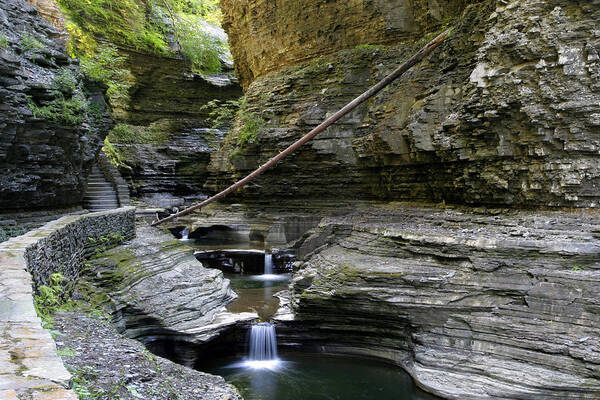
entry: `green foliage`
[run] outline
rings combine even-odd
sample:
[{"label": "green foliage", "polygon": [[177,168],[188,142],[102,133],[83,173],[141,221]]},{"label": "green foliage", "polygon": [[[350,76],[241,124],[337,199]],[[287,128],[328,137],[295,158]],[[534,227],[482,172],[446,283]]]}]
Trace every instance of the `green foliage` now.
[{"label": "green foliage", "polygon": [[237,147],[231,154],[231,158],[239,157],[241,148],[247,144],[256,143],[260,130],[264,128],[265,124],[264,120],[249,109],[246,98],[242,97],[236,100],[231,100],[224,102],[217,100],[213,100],[201,108],[209,111],[209,116],[212,120],[212,126],[215,130],[229,126],[231,121],[235,121],[235,127],[234,131],[236,135]]},{"label": "green foliage", "polygon": [[117,48],[109,44],[100,46],[90,55],[81,55],[81,68],[84,74],[89,80],[101,83],[108,87],[107,94],[112,100],[123,99],[128,99],[128,91],[131,85],[128,81],[129,77],[129,72],[125,67],[127,61],[127,57],[120,55]]},{"label": "green foliage", "polygon": [[169,136],[164,127],[159,124],[155,124],[148,127],[139,127],[123,124],[117,124],[109,133],[108,138],[111,143],[126,144],[150,144],[157,145],[165,143],[168,140]]},{"label": "green foliage", "polygon": [[50,100],[41,100],[40,105],[36,103],[32,97],[28,98],[28,105],[35,118],[41,118],[49,121],[66,125],[76,126],[87,120],[90,110],[89,105],[79,85],[77,78],[71,70],[64,68],[55,77],[50,93],[54,99]]},{"label": "green foliage", "polygon": [[[69,52],[72,56],[84,59],[102,51],[98,49],[98,38],[104,38],[114,43],[130,47],[155,54],[167,54],[173,52],[166,37],[173,32],[180,47],[179,51],[189,61],[193,71],[204,74],[219,72],[221,68],[220,55],[226,51],[228,45],[202,29],[207,22],[220,24],[221,14],[217,0],[150,0],[146,1],[132,0],[58,0],[63,12],[68,15],[70,20],[66,25],[70,35]],[[163,22],[167,16],[171,19],[172,27],[166,26]],[[112,79],[122,83],[121,79]]]},{"label": "green foliage", "polygon": [[76,96],[69,99],[59,96],[59,98],[53,100],[42,106],[38,106],[33,100],[32,98],[29,98],[28,105],[32,112],[35,118],[41,118],[50,121],[74,126],[82,123],[85,119],[85,114],[87,103],[83,96]]},{"label": "green foliage", "polygon": [[39,41],[36,37],[28,33],[24,33],[21,37],[20,43],[22,50],[26,53],[30,53],[35,54],[40,52],[45,48],[44,44]]},{"label": "green foliage", "polygon": [[224,101],[216,99],[209,102],[200,108],[201,111],[209,111],[209,117],[212,121],[212,129],[219,129],[230,126],[241,106],[243,98],[234,100]]},{"label": "green foliage", "polygon": [[584,266],[575,266],[570,269],[573,271],[581,271],[586,270],[586,267]]},{"label": "green foliage", "polygon": [[69,347],[65,347],[57,350],[57,355],[59,355],[61,357],[76,357],[77,355],[76,351],[73,349]]},{"label": "green foliage", "polygon": [[[102,37],[119,44],[154,53],[165,53],[168,47],[160,30],[147,19],[148,6],[145,2],[133,0],[57,0],[62,9],[67,15],[74,25],[67,25],[67,29],[73,33],[77,41],[83,45],[92,38]],[[71,48],[76,51],[77,43]]]},{"label": "green foliage", "polygon": [[105,252],[109,249],[123,242],[125,238],[121,233],[114,232],[97,238],[89,237],[87,239],[87,245],[94,247],[94,251],[91,258],[97,258],[101,256]]},{"label": "green foliage", "polygon": [[7,39],[4,35],[0,33],[0,49],[3,49],[8,47],[9,45],[9,43]]},{"label": "green foliage", "polygon": [[78,87],[78,82],[77,78],[74,73],[70,70],[66,68],[62,68],[54,79],[54,88],[59,91],[68,96],[72,96],[77,91]]},{"label": "green foliage", "polygon": [[240,127],[237,133],[237,143],[239,148],[240,148],[249,143],[255,143],[257,139],[258,133],[264,126],[264,121],[254,113],[248,110],[247,99],[243,97],[240,103],[240,107],[236,114],[236,122]]},{"label": "green foliage", "polygon": [[178,32],[179,41],[181,54],[188,60],[193,71],[202,74],[206,74],[217,73],[221,71],[221,61],[220,56],[224,51],[225,45],[221,40],[202,30],[202,22],[197,18],[180,16],[175,24],[175,28]]},{"label": "green foliage", "polygon": [[264,121],[258,117],[251,113],[242,113],[241,118],[242,128],[238,132],[238,146],[241,147],[248,143],[256,143],[258,133],[264,125]]},{"label": "green foliage", "polygon": [[162,0],[166,2],[171,9],[179,14],[184,14],[200,16],[206,21],[218,26],[221,26],[222,14],[219,4],[219,0]]},{"label": "green foliage", "polygon": [[52,316],[55,312],[62,311],[72,308],[72,304],[67,299],[68,293],[65,286],[67,280],[60,272],[51,274],[49,278],[49,285],[42,285],[39,289],[39,294],[34,296],[34,305],[37,313],[44,323],[44,327],[49,329],[52,328]]},{"label": "green foliage", "polygon": [[104,141],[104,145],[102,148],[102,150],[105,154],[110,162],[117,168],[122,167],[129,168],[125,162],[125,158],[115,146],[110,142],[109,137],[106,137]]},{"label": "green foliage", "polygon": [[123,124],[117,124],[109,133],[109,139],[116,143],[135,143],[136,135],[129,125]]},{"label": "green foliage", "polygon": [[77,368],[67,365],[67,367],[72,376],[72,390],[78,395],[79,399],[86,400],[105,399],[103,392],[93,387],[92,381],[96,380],[98,376],[98,372],[93,366],[88,366]]}]

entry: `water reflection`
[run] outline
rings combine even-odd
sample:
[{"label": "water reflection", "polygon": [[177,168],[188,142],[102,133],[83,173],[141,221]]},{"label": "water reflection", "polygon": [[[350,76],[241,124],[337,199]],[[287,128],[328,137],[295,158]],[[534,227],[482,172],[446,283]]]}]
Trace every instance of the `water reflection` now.
[{"label": "water reflection", "polygon": [[201,370],[223,376],[229,382],[235,385],[246,400],[397,400],[431,400],[439,399],[416,388],[410,376],[399,368],[368,360],[313,354],[289,354],[280,356],[282,360],[271,368],[254,369],[232,357],[213,361]]}]

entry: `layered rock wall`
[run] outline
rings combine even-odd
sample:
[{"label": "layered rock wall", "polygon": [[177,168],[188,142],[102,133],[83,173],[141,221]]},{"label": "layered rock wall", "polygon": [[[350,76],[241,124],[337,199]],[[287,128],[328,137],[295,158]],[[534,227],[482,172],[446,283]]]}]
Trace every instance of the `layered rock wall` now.
[{"label": "layered rock wall", "polygon": [[393,43],[412,38],[438,26],[440,22],[454,16],[465,8],[469,0],[435,2],[398,0],[392,2],[383,0],[361,1],[327,1],[315,0],[302,3],[288,0],[270,1],[266,0],[252,1],[225,0],[221,3],[224,13],[224,26],[229,36],[237,73],[246,89],[255,79],[270,72],[324,55],[361,45]]},{"label": "layered rock wall", "polygon": [[141,341],[156,353],[188,366],[193,367],[197,355],[193,347],[214,339],[221,333],[258,318],[257,313],[245,313],[233,314],[226,311],[225,306],[237,297],[221,271],[204,267],[193,255],[194,251],[179,240],[141,222],[137,230],[137,238],[122,246],[109,250],[90,262],[78,290],[85,290],[111,313],[113,325],[123,334]]},{"label": "layered rock wall", "polygon": [[513,213],[486,215],[450,210],[438,210],[400,207],[384,210],[362,209],[346,217],[328,218],[315,230],[298,243],[300,264],[291,284],[291,309],[295,316],[295,322],[280,321],[280,343],[300,343],[327,352],[377,357],[402,365],[423,388],[450,399],[596,399],[600,394],[600,345],[597,333],[600,329],[599,297],[596,288],[600,281],[598,217],[587,214],[541,214]]},{"label": "layered rock wall", "polygon": [[[0,20],[2,24],[0,31],[0,122],[0,205],[4,210],[19,209],[68,207],[81,204],[87,175],[111,124],[101,89],[82,85],[77,66],[69,60],[63,48],[59,32],[40,16],[34,8],[23,0],[0,3]],[[73,78],[80,94],[62,93],[57,83],[66,76]],[[61,107],[86,107],[93,111],[80,123],[67,123],[63,117],[80,119],[87,112],[79,110],[72,115],[61,114],[66,109]],[[47,115],[33,115],[34,107],[45,107],[50,104],[56,105],[50,121]],[[64,86],[64,92],[72,89]],[[87,93],[84,99],[83,92]]]},{"label": "layered rock wall", "polygon": [[162,205],[160,200],[152,197],[167,193],[175,197],[175,204],[182,204],[184,198],[201,196],[208,173],[207,169],[211,153],[215,151],[223,138],[224,133],[217,129],[213,129],[209,114],[213,110],[202,106],[214,100],[223,102],[236,99],[242,95],[241,88],[229,69],[217,75],[203,77],[190,71],[189,63],[180,58],[150,55],[121,48],[121,53],[127,56],[127,67],[130,71],[132,84],[127,102],[115,104],[114,111],[116,121],[140,129],[150,130],[165,139],[151,143],[114,143],[122,154],[126,166],[120,170],[129,182],[132,195],[151,204]]},{"label": "layered rock wall", "polygon": [[452,37],[432,56],[373,99],[337,123],[238,196],[246,200],[289,197],[298,198],[334,198],[339,196],[356,198],[521,206],[558,206],[593,207],[598,204],[598,132],[599,39],[595,26],[600,18],[597,4],[555,0],[549,1],[529,0],[505,2],[431,2],[421,5],[411,2],[304,2],[301,7],[285,1],[270,2],[224,1],[225,18],[238,73],[247,89],[248,111],[265,121],[253,144],[237,145],[236,130],[213,157],[210,168],[213,174],[208,186],[214,190],[234,181],[269,159],[384,76],[423,45],[432,32],[445,24],[456,28]]}]

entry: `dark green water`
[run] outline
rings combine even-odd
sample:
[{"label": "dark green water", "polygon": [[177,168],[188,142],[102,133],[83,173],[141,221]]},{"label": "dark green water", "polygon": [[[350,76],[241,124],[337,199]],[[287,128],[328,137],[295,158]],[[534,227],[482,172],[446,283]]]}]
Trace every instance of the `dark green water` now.
[{"label": "dark green water", "polygon": [[239,357],[223,358],[206,365],[201,370],[222,376],[229,382],[236,386],[246,400],[438,400],[439,398],[417,389],[411,379],[402,369],[369,360],[314,354],[290,354],[281,356],[281,363],[272,369],[253,369],[245,366]]}]

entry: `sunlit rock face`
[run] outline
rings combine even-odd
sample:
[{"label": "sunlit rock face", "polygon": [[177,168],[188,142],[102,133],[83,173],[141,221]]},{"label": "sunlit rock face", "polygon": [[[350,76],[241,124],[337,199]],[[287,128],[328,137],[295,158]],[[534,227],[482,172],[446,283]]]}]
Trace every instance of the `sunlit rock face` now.
[{"label": "sunlit rock face", "polygon": [[383,0],[361,1],[315,1],[297,2],[286,0],[270,1],[266,0],[250,1],[224,0],[221,5],[225,15],[224,27],[229,35],[237,72],[245,88],[258,77],[281,68],[359,45],[372,44],[395,43],[416,37],[440,22],[459,13],[469,1],[427,1],[423,0],[413,1],[403,0],[387,1]]},{"label": "sunlit rock face", "polygon": [[453,36],[427,60],[413,69],[388,89],[353,112],[238,195],[245,200],[272,198],[354,198],[517,206],[530,205],[594,207],[598,202],[600,111],[598,33],[594,27],[600,18],[600,11],[595,3],[575,3],[563,0],[494,2],[480,1],[446,2],[355,2],[227,1],[221,2],[238,74],[247,91],[249,110],[264,121],[255,142],[237,148],[236,131],[212,157],[210,190],[221,188],[265,162],[380,79],[415,52],[444,25],[456,27]]},{"label": "sunlit rock face", "polygon": [[[64,207],[82,204],[85,179],[111,125],[102,90],[83,83],[77,63],[70,60],[64,51],[61,33],[39,15],[35,8],[21,0],[0,3],[1,38],[0,49],[0,206],[3,210]],[[32,104],[40,107],[62,99],[71,100],[79,104],[85,104],[86,111],[75,112],[70,117],[87,116],[76,123],[66,122],[61,111],[54,112],[55,120],[32,113]],[[68,76],[69,85],[59,85],[57,80]]]}]

